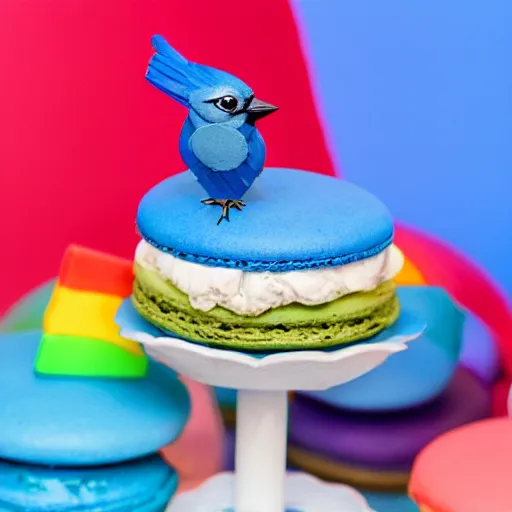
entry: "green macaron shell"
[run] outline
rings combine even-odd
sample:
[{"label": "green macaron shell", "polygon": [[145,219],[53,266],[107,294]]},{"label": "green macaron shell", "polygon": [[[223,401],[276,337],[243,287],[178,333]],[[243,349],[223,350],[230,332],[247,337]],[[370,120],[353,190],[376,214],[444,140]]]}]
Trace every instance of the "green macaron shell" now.
[{"label": "green macaron shell", "polygon": [[138,312],[153,324],[164,330],[183,338],[212,346],[250,351],[294,350],[325,348],[366,339],[378,333],[395,322],[398,317],[400,306],[395,294],[395,284],[389,280],[370,292],[355,293],[325,304],[314,306],[307,306],[297,303],[268,311],[258,316],[240,316],[219,306],[207,312],[192,308],[187,296],[157,274],[136,264],[135,269],[136,280],[134,285],[133,302]]}]

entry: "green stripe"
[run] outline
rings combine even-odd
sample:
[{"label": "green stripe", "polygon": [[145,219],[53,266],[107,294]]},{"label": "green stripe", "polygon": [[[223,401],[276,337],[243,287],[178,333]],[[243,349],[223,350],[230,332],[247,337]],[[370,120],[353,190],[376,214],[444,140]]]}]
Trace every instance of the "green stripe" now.
[{"label": "green stripe", "polygon": [[95,339],[64,335],[57,335],[43,334],[36,360],[35,369],[37,373],[50,375],[75,376],[98,378],[143,378],[146,374],[148,366],[148,358],[144,356],[138,356],[118,346],[111,343]]}]

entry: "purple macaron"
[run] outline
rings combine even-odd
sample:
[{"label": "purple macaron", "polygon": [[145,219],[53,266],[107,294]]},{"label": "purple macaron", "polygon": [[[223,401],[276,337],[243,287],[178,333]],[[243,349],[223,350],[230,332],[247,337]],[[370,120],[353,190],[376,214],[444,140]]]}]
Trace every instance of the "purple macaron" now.
[{"label": "purple macaron", "polygon": [[445,432],[460,426],[489,416],[491,412],[491,400],[489,390],[471,373],[463,368],[459,368],[447,389],[438,399],[426,405],[406,411],[376,414],[347,412],[306,397],[297,395],[291,405],[290,412],[289,442],[292,445],[337,462],[375,470],[409,470],[417,454],[432,440]]}]

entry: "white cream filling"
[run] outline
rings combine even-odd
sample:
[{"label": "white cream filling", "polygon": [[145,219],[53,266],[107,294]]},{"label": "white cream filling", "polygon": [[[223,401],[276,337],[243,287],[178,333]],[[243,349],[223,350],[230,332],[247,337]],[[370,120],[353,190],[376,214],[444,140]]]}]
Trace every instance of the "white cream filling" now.
[{"label": "white cream filling", "polygon": [[382,283],[393,278],[403,268],[404,256],[396,246],[392,245],[377,255],[363,260],[341,266],[318,269],[275,273],[267,272],[245,272],[241,270],[207,266],[182,260],[159,250],[142,240],[136,248],[135,261],[144,268],[157,273],[187,295],[192,307],[207,312],[218,305],[239,315],[256,316],[268,310],[296,303],[312,306],[327,303],[354,292],[373,290]]}]

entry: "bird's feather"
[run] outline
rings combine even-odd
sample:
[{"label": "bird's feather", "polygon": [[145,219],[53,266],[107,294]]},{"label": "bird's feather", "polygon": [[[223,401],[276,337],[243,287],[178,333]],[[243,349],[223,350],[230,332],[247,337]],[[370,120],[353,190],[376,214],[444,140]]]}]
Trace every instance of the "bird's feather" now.
[{"label": "bird's feather", "polygon": [[156,35],[152,37],[151,41],[153,49],[159,54],[163,56],[167,57],[177,63],[179,63],[183,66],[188,63],[187,59],[174,49],[169,44],[161,35]]},{"label": "bird's feather", "polygon": [[252,126],[248,125],[245,125],[239,130],[246,138],[249,147],[248,156],[245,162],[238,168],[238,173],[243,181],[250,187],[254,181],[259,175],[262,172],[266,155],[266,149],[264,141],[258,130]]},{"label": "bird's feather", "polygon": [[248,145],[243,135],[236,129],[218,124],[211,124],[199,128],[190,136],[189,144],[196,157],[205,165],[214,171],[227,171],[234,170],[246,160],[248,153]]},{"label": "bird's feather", "polygon": [[201,163],[190,148],[189,144],[189,140],[196,129],[188,117],[187,118],[182,129],[179,145],[179,148],[182,159],[194,175],[201,186],[208,193],[210,197],[221,198],[223,182],[218,180],[217,173],[208,169],[205,165]]},{"label": "bird's feather", "polygon": [[221,83],[233,83],[239,86],[244,84],[235,77],[223,71],[189,61],[167,43],[163,36],[155,35],[152,39],[152,46],[156,53],[150,59],[146,75],[146,79],[157,88],[188,108],[190,107],[189,101],[190,93],[197,89],[213,87]]}]

